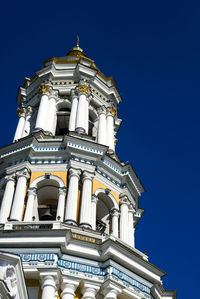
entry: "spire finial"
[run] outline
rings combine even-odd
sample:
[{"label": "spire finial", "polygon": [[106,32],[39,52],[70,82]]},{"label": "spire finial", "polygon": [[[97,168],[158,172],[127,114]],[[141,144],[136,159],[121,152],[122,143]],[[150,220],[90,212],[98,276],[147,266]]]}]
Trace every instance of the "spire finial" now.
[{"label": "spire finial", "polygon": [[79,36],[77,34],[77,47],[79,47]]}]

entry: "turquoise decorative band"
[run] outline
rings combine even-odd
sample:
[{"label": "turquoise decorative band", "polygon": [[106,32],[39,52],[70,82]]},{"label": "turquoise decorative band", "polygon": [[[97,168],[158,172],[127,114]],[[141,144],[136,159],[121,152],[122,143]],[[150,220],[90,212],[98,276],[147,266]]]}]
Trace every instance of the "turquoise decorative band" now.
[{"label": "turquoise decorative band", "polygon": [[127,284],[132,287],[134,287],[135,292],[143,292],[147,294],[145,297],[150,299],[150,288],[142,283],[138,281],[134,278],[128,275],[115,267],[111,265],[105,268],[103,268],[84,263],[79,263],[71,260],[67,260],[58,258],[58,255],[53,253],[29,253],[24,254],[20,254],[23,263],[30,262],[52,262],[55,264],[57,263],[58,266],[67,270],[72,270],[78,272],[80,272],[96,276],[100,277],[98,278],[102,280],[103,280],[108,276],[106,275],[111,275],[115,280],[119,280]]}]

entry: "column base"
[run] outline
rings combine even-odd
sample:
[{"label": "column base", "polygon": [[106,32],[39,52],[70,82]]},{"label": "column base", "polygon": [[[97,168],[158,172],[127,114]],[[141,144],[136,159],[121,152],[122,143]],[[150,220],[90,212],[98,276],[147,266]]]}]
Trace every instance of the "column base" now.
[{"label": "column base", "polygon": [[42,128],[35,128],[33,131],[33,133],[37,133],[37,132],[41,131],[46,135],[48,135],[53,136],[53,135],[50,131],[46,131]]},{"label": "column base", "polygon": [[75,221],[71,219],[67,219],[63,221],[65,222],[63,223],[75,226],[77,226],[77,225],[76,221]]},{"label": "column base", "polygon": [[110,149],[108,149],[107,152],[109,154],[114,154],[114,150]]},{"label": "column base", "polygon": [[81,133],[85,133],[85,129],[80,127],[79,127],[75,129],[76,132]]},{"label": "column base", "polygon": [[90,224],[86,223],[81,223],[79,226],[79,227],[88,229],[92,229],[92,226]]}]

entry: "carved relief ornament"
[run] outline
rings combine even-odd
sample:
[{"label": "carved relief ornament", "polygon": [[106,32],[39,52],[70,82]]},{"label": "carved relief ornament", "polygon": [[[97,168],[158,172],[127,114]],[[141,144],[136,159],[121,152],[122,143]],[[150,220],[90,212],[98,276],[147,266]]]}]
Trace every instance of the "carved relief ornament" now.
[{"label": "carved relief ornament", "polygon": [[50,90],[50,86],[46,85],[43,83],[42,83],[39,88],[39,93],[41,94],[45,94]]},{"label": "carved relief ornament", "polygon": [[90,90],[89,86],[85,83],[84,84],[80,84],[77,88],[80,93],[82,94],[89,95],[90,94]]}]

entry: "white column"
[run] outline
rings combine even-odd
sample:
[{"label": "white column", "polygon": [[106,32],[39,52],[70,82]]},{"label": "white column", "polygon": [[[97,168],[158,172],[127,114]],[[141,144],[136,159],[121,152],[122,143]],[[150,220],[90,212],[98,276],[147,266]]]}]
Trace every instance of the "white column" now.
[{"label": "white column", "polygon": [[72,102],[70,115],[69,124],[69,131],[75,131],[76,118],[77,114],[78,100],[78,96],[74,91],[72,94]]},{"label": "white column", "polygon": [[86,98],[85,111],[85,133],[88,134],[89,124],[89,105],[91,97],[87,96]]},{"label": "white column", "polygon": [[49,97],[49,104],[48,117],[48,121],[46,130],[49,132],[53,135],[55,135],[56,124],[55,126],[55,124],[57,116],[56,115],[56,100],[57,92],[53,91],[51,91],[51,95]]},{"label": "white column", "polygon": [[108,281],[108,282],[105,283],[102,288],[102,294],[104,295],[104,299],[117,299],[117,295],[120,293],[121,293],[122,290],[115,285]]},{"label": "white column", "polygon": [[122,195],[121,197],[120,195],[120,239],[123,241],[127,243],[129,243],[128,223],[128,208],[129,204],[128,199],[126,195]]},{"label": "white column", "polygon": [[96,230],[96,214],[97,204],[98,198],[97,196],[93,194],[92,196],[91,205],[91,225],[93,230]]},{"label": "white column", "polygon": [[74,299],[75,295],[75,291],[79,283],[73,279],[72,281],[72,279],[62,278],[61,288],[62,290],[61,298],[64,299]]},{"label": "white column", "polygon": [[79,94],[79,98],[78,105],[76,121],[76,131],[82,133],[86,133],[86,128],[85,126],[86,122],[85,107],[87,104],[87,99],[85,94]]},{"label": "white column", "polygon": [[84,171],[82,180],[83,184],[82,191],[81,205],[80,218],[80,226],[83,227],[88,228],[92,228],[91,225],[91,202],[92,190],[92,186],[93,174],[88,172]]},{"label": "white column", "polygon": [[115,151],[114,142],[114,119],[112,114],[109,109],[108,111],[107,109],[107,145],[109,146],[109,150],[107,150],[111,153],[113,153]]},{"label": "white column", "polygon": [[47,94],[43,94],[41,97],[40,103],[39,107],[36,121],[35,130],[41,130],[46,131],[47,129],[48,120],[49,104],[49,98]]},{"label": "white column", "polygon": [[13,220],[21,221],[22,216],[23,212],[25,195],[26,190],[26,186],[27,180],[30,176],[27,169],[23,169],[23,170],[16,173],[17,179],[18,177],[17,182],[16,189],[14,197],[12,209],[10,219]]},{"label": "white column", "polygon": [[13,197],[14,193],[15,185],[15,174],[12,174],[5,177],[6,181],[6,184],[4,193],[3,197],[2,202],[0,213],[0,223],[4,223],[7,222],[7,218],[9,217],[12,204]]},{"label": "white column", "polygon": [[30,120],[32,112],[32,107],[30,106],[28,106],[26,110],[26,117],[24,126],[23,130],[22,137],[28,136],[30,133]]},{"label": "white column", "polygon": [[77,207],[78,197],[78,188],[81,171],[80,170],[71,168],[69,171],[69,185],[67,199],[65,214],[65,222],[71,224],[75,224],[76,226]]},{"label": "white column", "polygon": [[105,145],[107,144],[107,137],[106,114],[106,110],[104,106],[101,106],[98,110],[99,117],[98,126],[98,133],[97,135],[98,143]]},{"label": "white column", "polygon": [[56,286],[56,277],[55,277],[51,275],[43,275],[41,279],[42,295],[41,299],[55,299],[55,293],[57,289]]},{"label": "white column", "polygon": [[134,215],[135,211],[132,205],[129,206],[128,215],[128,219],[129,225],[128,223],[129,230],[128,228],[129,234],[129,245],[133,247],[135,247],[134,240]]},{"label": "white column", "polygon": [[65,201],[66,195],[66,189],[65,187],[61,187],[60,189],[59,187],[59,194],[58,205],[57,209],[56,220],[58,220],[62,222],[63,222],[64,216]]},{"label": "white column", "polygon": [[82,295],[82,299],[95,299],[96,297],[97,291],[98,293],[99,288],[98,286],[91,283],[84,282],[84,284],[81,291],[83,296]]},{"label": "white column", "polygon": [[25,112],[23,108],[22,112],[20,108],[18,111],[18,113],[19,119],[17,127],[14,138],[13,142],[14,141],[16,141],[22,137],[24,125],[25,123]]},{"label": "white column", "polygon": [[36,194],[36,188],[29,188],[28,191],[28,197],[26,209],[24,219],[24,221],[29,222],[30,222],[34,219],[32,219],[34,213],[34,209]]},{"label": "white column", "polygon": [[111,211],[112,223],[112,235],[117,238],[119,238],[119,230],[118,226],[119,218],[119,210],[118,210],[115,208],[114,207]]}]

